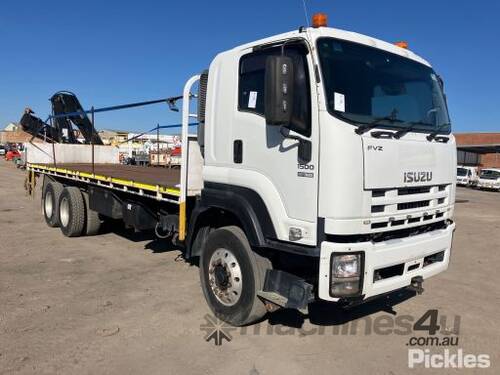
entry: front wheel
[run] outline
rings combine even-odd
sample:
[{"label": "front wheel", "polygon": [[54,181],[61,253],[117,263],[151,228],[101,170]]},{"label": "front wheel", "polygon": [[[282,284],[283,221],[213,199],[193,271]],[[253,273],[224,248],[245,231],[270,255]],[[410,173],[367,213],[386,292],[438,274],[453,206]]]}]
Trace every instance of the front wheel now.
[{"label": "front wheel", "polygon": [[216,316],[222,320],[234,326],[243,326],[254,322],[262,318],[266,312],[264,304],[257,296],[257,292],[262,290],[267,269],[272,269],[271,261],[253,252],[244,233],[238,226],[228,226],[217,229],[210,233],[204,247],[201,252],[200,263],[200,278],[203,292],[209,306]]}]

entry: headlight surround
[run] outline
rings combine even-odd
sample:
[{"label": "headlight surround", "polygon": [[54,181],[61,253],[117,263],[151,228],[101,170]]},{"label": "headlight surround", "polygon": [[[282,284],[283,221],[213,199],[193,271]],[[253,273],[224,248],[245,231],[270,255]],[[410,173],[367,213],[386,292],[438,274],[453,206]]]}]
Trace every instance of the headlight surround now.
[{"label": "headlight surround", "polygon": [[360,294],[362,289],[363,261],[363,252],[357,252],[355,253],[332,253],[330,264],[330,293],[332,297],[339,297],[354,296]]}]

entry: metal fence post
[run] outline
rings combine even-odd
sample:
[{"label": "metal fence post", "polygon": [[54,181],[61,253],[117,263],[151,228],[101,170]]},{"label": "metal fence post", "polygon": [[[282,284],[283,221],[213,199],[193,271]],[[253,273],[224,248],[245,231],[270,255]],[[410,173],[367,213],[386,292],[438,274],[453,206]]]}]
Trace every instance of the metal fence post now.
[{"label": "metal fence post", "polygon": [[91,109],[92,130],[91,138],[91,142],[92,160],[92,174],[95,175],[95,168],[94,163],[95,159],[94,154],[94,132],[96,131],[95,124],[95,113],[94,106],[92,106]]},{"label": "metal fence post", "polygon": [[160,163],[160,152],[159,145],[160,141],[159,134],[159,124],[157,124],[157,164],[159,167]]},{"label": "metal fence post", "polygon": [[[54,168],[57,168],[56,162],[55,147],[55,141],[52,141],[52,145],[53,161]],[[53,128],[54,124],[53,123],[53,116],[52,118],[51,116],[50,121],[51,128]],[[54,111],[52,109],[52,116],[54,115]]]}]

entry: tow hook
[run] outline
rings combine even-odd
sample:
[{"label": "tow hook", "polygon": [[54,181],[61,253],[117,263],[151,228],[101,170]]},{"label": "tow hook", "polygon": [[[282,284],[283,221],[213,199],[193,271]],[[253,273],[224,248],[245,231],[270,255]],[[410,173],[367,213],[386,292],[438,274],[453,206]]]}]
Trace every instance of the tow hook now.
[{"label": "tow hook", "polygon": [[422,276],[416,276],[411,279],[411,283],[409,287],[409,289],[414,291],[419,295],[423,293],[424,292],[424,288],[422,287],[423,281],[424,281]]}]

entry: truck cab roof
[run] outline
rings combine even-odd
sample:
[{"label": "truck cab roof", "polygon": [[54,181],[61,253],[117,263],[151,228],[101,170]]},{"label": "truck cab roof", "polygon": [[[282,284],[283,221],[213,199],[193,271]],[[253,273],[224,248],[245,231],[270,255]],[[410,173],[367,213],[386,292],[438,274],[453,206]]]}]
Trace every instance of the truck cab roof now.
[{"label": "truck cab roof", "polygon": [[326,27],[313,28],[309,27],[276,35],[238,46],[224,53],[238,52],[258,46],[262,45],[275,43],[284,40],[296,38],[303,38],[314,44],[317,39],[323,37],[330,37],[349,41],[384,50],[413,60],[430,67],[430,63],[413,52],[407,49],[399,47],[394,44],[362,34],[358,33],[334,28]]}]

